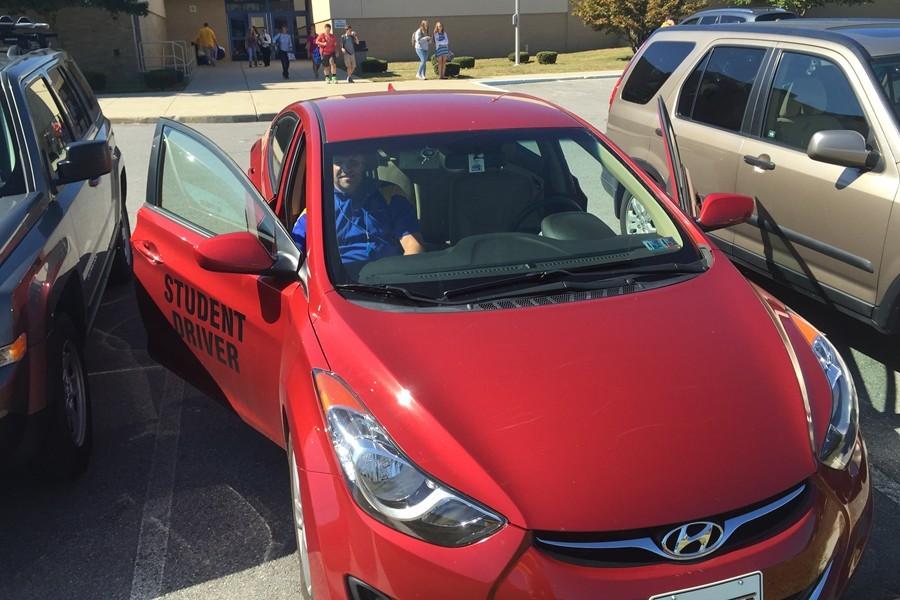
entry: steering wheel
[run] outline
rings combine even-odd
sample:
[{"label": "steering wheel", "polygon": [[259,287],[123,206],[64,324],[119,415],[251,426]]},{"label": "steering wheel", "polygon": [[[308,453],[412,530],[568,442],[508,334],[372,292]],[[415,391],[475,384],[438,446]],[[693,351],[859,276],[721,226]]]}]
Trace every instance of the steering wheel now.
[{"label": "steering wheel", "polygon": [[548,195],[542,199],[533,201],[524,207],[513,220],[512,231],[518,231],[528,216],[534,212],[542,208],[547,209],[554,207],[565,209],[554,212],[562,212],[566,209],[584,212],[584,208],[572,197],[561,195]]}]

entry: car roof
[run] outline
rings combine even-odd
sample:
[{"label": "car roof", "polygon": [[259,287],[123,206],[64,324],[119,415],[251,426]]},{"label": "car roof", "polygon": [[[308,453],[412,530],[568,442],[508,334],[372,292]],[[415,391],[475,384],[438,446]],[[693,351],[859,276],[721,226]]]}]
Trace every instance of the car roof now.
[{"label": "car roof", "polygon": [[325,142],[340,142],[353,140],[457,131],[540,128],[579,127],[583,126],[575,117],[546,101],[520,93],[457,91],[392,91],[336,96],[298,103],[303,104],[308,102],[319,115]]},{"label": "car roof", "polygon": [[736,24],[719,24],[713,29],[707,26],[679,26],[678,30],[720,34],[724,32],[733,32],[757,34],[773,34],[820,39],[847,45],[853,45],[863,50],[873,57],[895,54],[900,54],[900,19],[810,19],[804,18],[762,23]]},{"label": "car roof", "polygon": [[15,56],[11,58],[7,56],[5,51],[0,51],[0,70],[5,72],[16,71],[29,72],[52,57],[63,53],[63,50],[49,48],[47,49],[38,49],[30,51],[25,54]]}]

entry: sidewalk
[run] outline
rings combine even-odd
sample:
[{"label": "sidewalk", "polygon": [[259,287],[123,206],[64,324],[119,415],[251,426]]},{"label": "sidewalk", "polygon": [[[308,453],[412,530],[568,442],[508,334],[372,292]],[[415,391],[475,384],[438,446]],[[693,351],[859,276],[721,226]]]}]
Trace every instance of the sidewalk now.
[{"label": "sidewalk", "polygon": [[[102,95],[98,98],[104,114],[114,123],[155,123],[160,116],[184,122],[238,122],[269,121],[281,110],[292,102],[326,96],[387,90],[388,83],[356,78],[357,83],[349,84],[342,80],[336,85],[314,80],[310,61],[298,60],[291,63],[290,80],[282,80],[280,63],[273,61],[270,66],[249,68],[246,63],[220,62],[216,67],[200,66],[195,69],[193,79],[183,91],[138,94]],[[620,72],[556,74],[545,76],[500,77],[485,79],[406,81],[390,82],[396,90],[460,90],[483,90],[487,86],[517,83],[618,76]]]}]

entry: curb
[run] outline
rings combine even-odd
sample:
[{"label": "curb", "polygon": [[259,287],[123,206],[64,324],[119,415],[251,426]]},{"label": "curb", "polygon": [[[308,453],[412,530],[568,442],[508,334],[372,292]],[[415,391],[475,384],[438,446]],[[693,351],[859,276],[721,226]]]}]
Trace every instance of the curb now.
[{"label": "curb", "polygon": [[476,83],[483,85],[510,85],[532,83],[541,83],[558,81],[617,78],[621,76],[623,71],[584,74],[552,76],[539,76],[531,78],[505,79],[489,79],[477,80]]}]

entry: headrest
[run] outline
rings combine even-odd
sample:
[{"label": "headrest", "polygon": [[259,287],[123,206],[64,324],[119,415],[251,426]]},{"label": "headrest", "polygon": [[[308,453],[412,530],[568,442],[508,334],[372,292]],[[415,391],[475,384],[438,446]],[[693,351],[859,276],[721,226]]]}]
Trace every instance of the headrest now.
[{"label": "headrest", "polygon": [[810,77],[805,77],[795,81],[785,99],[781,113],[783,117],[796,117],[802,114],[807,115],[822,114],[827,108],[827,93],[823,84],[817,79]]}]

